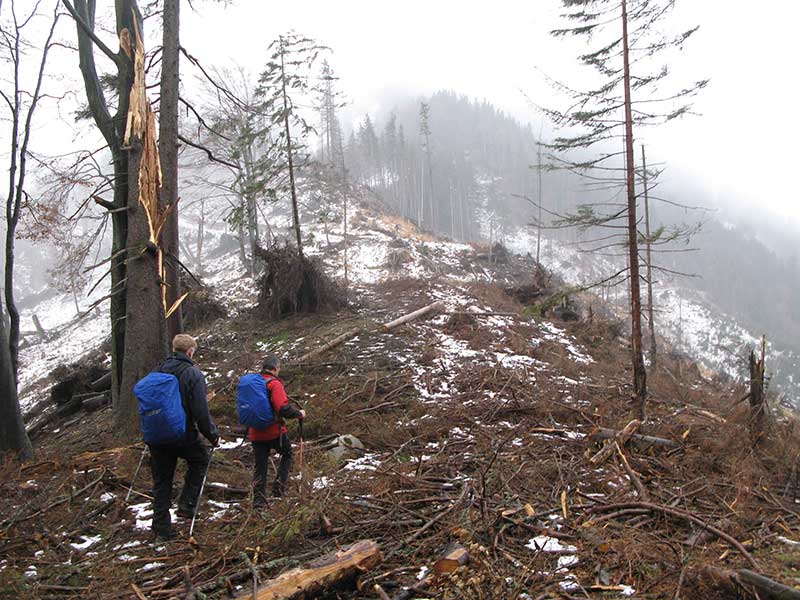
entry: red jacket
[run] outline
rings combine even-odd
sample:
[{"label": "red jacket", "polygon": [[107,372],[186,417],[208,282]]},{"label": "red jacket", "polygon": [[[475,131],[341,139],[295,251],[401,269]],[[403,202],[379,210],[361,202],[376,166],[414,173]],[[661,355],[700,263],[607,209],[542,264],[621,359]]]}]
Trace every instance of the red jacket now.
[{"label": "red jacket", "polygon": [[[257,430],[251,427],[248,432],[250,441],[269,441],[277,439],[284,433],[288,432],[281,415],[283,407],[289,407],[289,402],[283,384],[279,378],[270,374],[262,374],[267,384],[267,389],[269,393],[269,399],[275,416],[276,422],[265,429]],[[283,412],[287,412],[285,408]]]}]

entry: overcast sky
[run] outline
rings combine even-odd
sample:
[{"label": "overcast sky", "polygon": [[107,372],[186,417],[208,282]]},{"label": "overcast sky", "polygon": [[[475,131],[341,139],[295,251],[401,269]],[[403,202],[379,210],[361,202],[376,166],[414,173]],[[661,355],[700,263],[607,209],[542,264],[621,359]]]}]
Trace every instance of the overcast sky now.
[{"label": "overcast sky", "polygon": [[[577,46],[552,39],[546,32],[558,24],[559,0],[430,1],[410,0],[399,3],[359,0],[308,0],[290,3],[238,0],[228,7],[195,1],[196,12],[183,8],[182,43],[209,64],[239,63],[257,72],[265,61],[267,44],[279,34],[292,28],[334,49],[330,60],[356,113],[380,111],[389,95],[397,92],[430,93],[443,88],[488,100],[518,117],[538,124],[539,115],[528,106],[524,94],[548,106],[553,99],[535,68],[572,82],[581,76],[574,59]],[[696,107],[702,115],[664,129],[637,133],[637,141],[647,142],[652,159],[666,161],[672,173],[697,178],[720,203],[729,200],[775,211],[800,227],[799,196],[789,177],[797,162],[800,126],[794,113],[798,100],[798,47],[796,27],[800,19],[800,3],[789,0],[751,2],[724,0],[678,0],[673,22],[700,25],[700,30],[686,46],[682,57],[671,64],[675,86],[694,79],[711,78],[711,85],[699,96]]]}]

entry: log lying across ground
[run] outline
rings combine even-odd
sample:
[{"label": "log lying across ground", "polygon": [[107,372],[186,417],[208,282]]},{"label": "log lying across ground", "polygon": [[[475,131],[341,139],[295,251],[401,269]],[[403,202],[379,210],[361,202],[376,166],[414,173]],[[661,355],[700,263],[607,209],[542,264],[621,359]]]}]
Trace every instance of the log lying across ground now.
[{"label": "log lying across ground", "polygon": [[401,325],[422,317],[434,312],[438,312],[444,308],[443,302],[435,302],[397,319],[385,324],[382,326],[384,331],[389,331]]},{"label": "log lying across ground", "polygon": [[[679,443],[669,439],[654,436],[632,433],[638,428],[638,421],[632,421],[624,430],[620,431],[604,428],[600,428],[591,434],[591,438],[609,440],[599,452],[589,460],[594,464],[598,464],[609,458],[614,453],[614,446],[613,441],[616,440],[621,447],[629,441],[645,447],[653,446],[666,449],[676,449],[682,447]],[[634,422],[637,424],[634,428]]]},{"label": "log lying across ground", "polygon": [[[378,544],[371,540],[362,540],[345,549],[327,555],[302,568],[293,569],[282,574],[276,578],[259,585],[256,600],[276,600],[283,599],[290,600],[315,597],[328,590],[346,584],[363,572],[373,568],[383,560]],[[253,594],[249,593],[238,598],[253,599]]]},{"label": "log lying across ground", "polygon": [[704,570],[704,574],[715,582],[730,588],[732,593],[739,597],[742,591],[748,593],[750,597],[762,600],[800,600],[800,590],[782,584],[757,573],[746,569],[728,570],[707,566]]},{"label": "log lying across ground", "polygon": [[[631,420],[622,431],[606,430],[609,433],[606,441],[601,449],[589,459],[590,463],[594,465],[601,464],[611,457],[617,444],[621,447],[632,437],[641,424],[640,420]],[[607,436],[600,435],[599,437],[603,438]],[[602,429],[598,432],[602,434]]]},{"label": "log lying across ground", "polygon": [[[303,355],[293,362],[302,364],[310,359],[344,343],[367,331],[359,328],[353,328],[335,338],[321,347],[312,350]],[[440,302],[436,302],[382,325],[381,330],[385,332],[393,330],[401,325],[412,321],[432,313],[441,311],[445,306]]]}]

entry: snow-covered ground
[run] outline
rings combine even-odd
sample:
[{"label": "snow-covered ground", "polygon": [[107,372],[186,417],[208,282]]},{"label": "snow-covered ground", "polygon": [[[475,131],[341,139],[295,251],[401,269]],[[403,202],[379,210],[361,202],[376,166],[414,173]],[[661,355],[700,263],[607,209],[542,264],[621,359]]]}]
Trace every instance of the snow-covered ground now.
[{"label": "snow-covered ground", "polygon": [[[697,292],[682,284],[680,279],[662,278],[653,282],[656,334],[668,342],[673,349],[686,355],[701,364],[705,373],[721,372],[737,380],[747,376],[745,357],[748,349],[760,346],[760,333],[749,331],[738,323],[734,316],[723,313],[714,304]],[[543,265],[560,276],[567,284],[578,285],[599,281],[609,277],[623,268],[604,257],[578,251],[576,246],[568,245],[542,237],[540,255]],[[800,407],[800,357],[776,348],[767,340],[767,371],[772,375],[788,402]],[[535,254],[537,241],[535,228],[523,227],[507,233],[504,241],[508,249],[519,254]],[[608,307],[614,310],[621,319],[628,321],[629,309],[624,285],[620,285],[610,296]]]},{"label": "snow-covered ground", "polygon": [[[461,259],[473,249],[467,245],[405,234],[395,222],[364,211],[351,203],[348,216],[348,275],[350,284],[365,294],[374,293],[376,283],[394,278],[426,278],[445,273],[454,284],[489,278],[488,274],[480,269],[464,272]],[[737,324],[732,317],[722,314],[700,296],[673,282],[657,282],[655,291],[658,333],[675,347],[712,369],[737,377],[743,375],[741,358],[743,346],[757,345],[758,337]],[[103,304],[78,321],[72,296],[61,294],[22,312],[22,330],[33,331],[32,314],[37,314],[46,331],[53,333],[46,343],[31,343],[20,352],[20,385],[23,410],[28,409],[46,392],[32,385],[58,365],[76,361],[95,348],[107,337],[109,329],[107,305]],[[543,264],[570,284],[582,284],[607,278],[620,269],[611,260],[578,251],[577,247],[542,237],[540,254]],[[205,262],[204,281],[219,291],[217,296],[232,314],[254,305],[257,298],[256,286],[243,267],[234,249],[220,257]],[[307,255],[320,257],[334,277],[344,278],[343,228],[340,223],[329,225],[327,233],[320,223],[304,224]],[[496,352],[490,357],[473,355],[464,343],[438,331],[440,348],[457,360],[493,360],[505,366],[525,367],[534,370],[537,366],[531,357],[516,355],[512,352]],[[536,253],[536,231],[529,226],[505,232],[503,240],[509,250],[523,255]],[[447,289],[432,292],[432,296],[441,298],[451,310],[480,309],[468,293],[453,293],[453,287],[448,284]],[[541,339],[552,339],[561,343],[576,362],[592,360],[581,349],[575,348],[563,332],[551,324],[544,323]],[[228,228],[221,222],[207,225],[207,249],[212,252]],[[270,215],[274,232],[288,232],[289,220],[285,215]],[[107,293],[101,284],[90,297],[80,300],[83,309]],[[624,287],[619,285],[617,311],[624,318],[626,309]],[[794,386],[787,391],[797,398],[800,378],[790,373],[784,379]],[[496,329],[506,325],[500,316],[486,323]],[[775,365],[773,358],[791,359],[771,349],[768,365]],[[425,390],[425,394],[436,395],[447,390]]]}]

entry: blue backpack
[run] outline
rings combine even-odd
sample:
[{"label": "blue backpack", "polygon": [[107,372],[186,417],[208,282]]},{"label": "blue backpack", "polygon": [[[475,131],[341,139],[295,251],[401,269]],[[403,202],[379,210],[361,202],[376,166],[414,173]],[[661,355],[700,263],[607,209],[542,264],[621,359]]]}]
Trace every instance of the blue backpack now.
[{"label": "blue backpack", "polygon": [[157,371],[153,371],[137,382],[134,388],[134,393],[137,397],[144,441],[148,444],[164,444],[182,441],[185,437],[187,416],[184,408],[180,391],[179,378],[190,365],[186,365],[177,375]]},{"label": "blue backpack", "polygon": [[261,374],[246,374],[239,379],[237,398],[237,410],[240,423],[258,430],[264,429],[276,422],[267,387],[267,383]]}]

